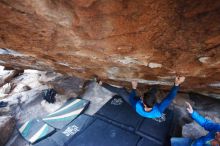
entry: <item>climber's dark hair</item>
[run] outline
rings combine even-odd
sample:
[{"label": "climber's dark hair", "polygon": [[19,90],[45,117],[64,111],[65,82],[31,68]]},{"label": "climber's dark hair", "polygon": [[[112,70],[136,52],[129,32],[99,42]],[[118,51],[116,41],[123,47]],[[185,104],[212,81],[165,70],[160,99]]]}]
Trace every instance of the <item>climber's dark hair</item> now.
[{"label": "climber's dark hair", "polygon": [[116,95],[113,96],[113,98],[123,98],[121,96],[116,94]]},{"label": "climber's dark hair", "polygon": [[153,86],[150,90],[144,93],[143,98],[143,102],[147,107],[152,108],[156,102],[156,95],[158,88],[158,86]]},{"label": "climber's dark hair", "polygon": [[147,107],[152,108],[156,102],[156,99],[154,95],[154,97],[149,95],[147,92],[145,94],[144,92],[143,102]]}]

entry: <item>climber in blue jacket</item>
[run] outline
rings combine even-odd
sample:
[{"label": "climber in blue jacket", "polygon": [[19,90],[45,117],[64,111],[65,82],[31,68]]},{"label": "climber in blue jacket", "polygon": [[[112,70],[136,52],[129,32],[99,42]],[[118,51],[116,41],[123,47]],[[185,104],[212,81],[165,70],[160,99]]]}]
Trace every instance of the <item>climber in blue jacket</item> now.
[{"label": "climber in blue jacket", "polygon": [[188,105],[187,110],[188,112],[195,121],[206,130],[210,132],[206,135],[194,140],[190,138],[171,138],[171,142],[172,146],[220,146],[220,124],[214,123],[213,121],[206,119],[197,112],[193,110],[192,106],[187,102],[186,101],[187,107]]},{"label": "climber in blue jacket", "polygon": [[105,88],[117,94],[122,97],[125,101],[131,105],[138,114],[144,117],[151,118],[157,118],[161,117],[166,108],[167,108],[175,97],[178,91],[179,87],[179,86],[185,79],[185,77],[176,77],[175,80],[174,85],[168,95],[163,99],[161,103],[156,103],[156,99],[155,95],[157,90],[154,87],[149,91],[145,93],[144,94],[144,95],[137,99],[136,96],[136,89],[138,84],[137,81],[132,81],[132,90],[129,95],[128,91],[124,88],[118,88],[105,83],[100,82],[100,86],[101,85]]}]

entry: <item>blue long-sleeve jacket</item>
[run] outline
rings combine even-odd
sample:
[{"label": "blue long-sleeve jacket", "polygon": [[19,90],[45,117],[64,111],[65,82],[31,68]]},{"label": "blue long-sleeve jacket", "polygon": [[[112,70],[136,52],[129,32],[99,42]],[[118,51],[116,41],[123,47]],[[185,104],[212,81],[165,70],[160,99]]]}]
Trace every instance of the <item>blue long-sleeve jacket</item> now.
[{"label": "blue long-sleeve jacket", "polygon": [[148,112],[144,110],[144,108],[143,104],[141,100],[136,101],[134,98],[136,95],[136,91],[133,89],[130,94],[129,98],[130,102],[131,103],[133,108],[135,109],[138,114],[144,117],[151,118],[157,118],[162,116],[162,114],[164,111],[170,104],[175,97],[178,91],[179,87],[180,86],[173,86],[171,90],[168,95],[164,98],[162,102],[158,104],[157,102],[153,107],[152,110]]},{"label": "blue long-sleeve jacket", "polygon": [[220,124],[214,123],[213,121],[206,119],[198,113],[195,110],[191,115],[194,120],[206,130],[210,132],[205,136],[203,136],[195,140],[192,144],[192,146],[210,146],[210,141],[214,139],[215,135],[216,132],[220,132]]}]

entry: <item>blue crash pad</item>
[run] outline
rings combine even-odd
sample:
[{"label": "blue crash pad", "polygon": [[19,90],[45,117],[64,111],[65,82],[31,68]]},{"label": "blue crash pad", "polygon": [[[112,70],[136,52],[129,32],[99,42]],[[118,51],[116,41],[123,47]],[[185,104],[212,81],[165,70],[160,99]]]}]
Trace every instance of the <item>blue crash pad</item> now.
[{"label": "blue crash pad", "polygon": [[61,129],[65,127],[67,125],[79,115],[86,109],[89,103],[90,102],[86,100],[73,98],[73,99],[68,100],[63,106],[56,111],[42,118],[44,122],[45,122],[51,126],[57,129]]},{"label": "blue crash pad", "polygon": [[165,146],[163,144],[156,142],[153,140],[145,138],[143,138],[138,142],[137,146]]},{"label": "blue crash pad", "polygon": [[59,146],[56,142],[47,138],[43,140],[33,145],[36,146]]},{"label": "blue crash pad", "polygon": [[136,133],[141,136],[154,141],[158,143],[158,144],[162,144],[164,145],[169,141],[170,135],[171,126],[173,118],[173,112],[169,110],[166,110],[164,114],[163,118],[159,118],[155,119],[145,118],[140,125],[137,130]]},{"label": "blue crash pad", "polygon": [[41,119],[35,119],[28,121],[19,127],[18,129],[21,134],[25,139],[31,143],[34,143],[48,136],[54,132],[55,132],[55,129],[42,121]]},{"label": "blue crash pad", "polygon": [[99,119],[97,119],[87,128],[83,132],[72,139],[67,143],[66,142],[66,146],[135,146],[140,138],[139,136],[134,134],[129,131],[127,131],[111,124],[106,122]]},{"label": "blue crash pad", "polygon": [[133,108],[120,97],[114,97],[104,105],[95,115],[97,117],[101,119],[109,122],[116,125],[121,127],[127,130],[134,131],[143,119],[142,117],[137,114]]},{"label": "blue crash pad", "polygon": [[84,131],[94,120],[94,118],[90,116],[86,115],[81,115],[78,117],[68,125],[64,128],[62,129],[58,132],[51,136],[50,139],[54,141],[58,144],[60,145],[58,146],[65,146],[65,143],[68,141],[72,138],[74,138],[74,136]]},{"label": "blue crash pad", "polygon": [[46,139],[34,145],[35,146],[44,146],[42,145],[49,146],[64,146],[67,144],[64,144],[75,137],[75,135],[79,134],[85,130],[94,120],[94,118],[90,116],[82,114],[69,124],[65,127],[54,134]]}]

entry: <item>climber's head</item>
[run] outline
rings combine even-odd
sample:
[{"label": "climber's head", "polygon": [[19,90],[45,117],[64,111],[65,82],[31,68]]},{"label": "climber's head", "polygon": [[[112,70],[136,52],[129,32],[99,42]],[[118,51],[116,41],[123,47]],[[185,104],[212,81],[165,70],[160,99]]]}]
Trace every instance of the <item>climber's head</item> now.
[{"label": "climber's head", "polygon": [[215,140],[217,140],[220,144],[220,131],[218,132],[216,132],[215,135]]},{"label": "climber's head", "polygon": [[148,107],[148,108],[152,108],[156,102],[156,100],[155,96],[152,96],[147,93],[144,93],[143,99],[142,100],[144,105]]},{"label": "climber's head", "polygon": [[145,109],[148,108],[148,109],[153,108],[153,107],[156,102],[156,95],[158,88],[157,86],[153,86],[149,91],[145,92],[142,98],[143,106],[144,104]]},{"label": "climber's head", "polygon": [[219,146],[220,144],[220,132],[216,132],[215,134],[215,138],[211,141],[211,146]]}]

